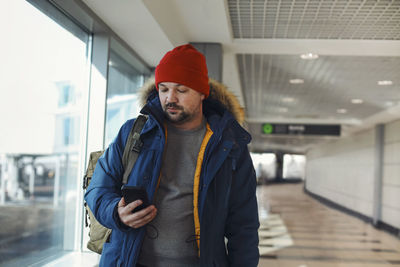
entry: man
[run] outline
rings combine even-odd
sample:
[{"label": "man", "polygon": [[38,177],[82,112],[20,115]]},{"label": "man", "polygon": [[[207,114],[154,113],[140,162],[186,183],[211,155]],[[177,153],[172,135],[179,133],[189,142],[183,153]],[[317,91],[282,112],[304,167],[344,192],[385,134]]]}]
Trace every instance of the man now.
[{"label": "man", "polygon": [[255,173],[247,147],[251,137],[239,124],[237,119],[242,120],[242,112],[236,98],[222,85],[209,79],[204,56],[191,45],[184,45],[175,48],[164,56],[155,70],[155,80],[145,85],[143,91],[144,106],[141,112],[149,116],[141,134],[143,146],[135,165],[129,177],[128,185],[145,187],[152,205],[135,213],[135,208],[142,204],[141,200],[127,204],[121,196],[121,185],[123,170],[121,160],[127,137],[134,121],[127,121],[122,127],[117,137],[98,161],[93,177],[85,197],[86,201],[100,223],[112,230],[110,241],[104,244],[99,266],[258,266],[258,231],[259,224],[255,191],[256,185]]}]

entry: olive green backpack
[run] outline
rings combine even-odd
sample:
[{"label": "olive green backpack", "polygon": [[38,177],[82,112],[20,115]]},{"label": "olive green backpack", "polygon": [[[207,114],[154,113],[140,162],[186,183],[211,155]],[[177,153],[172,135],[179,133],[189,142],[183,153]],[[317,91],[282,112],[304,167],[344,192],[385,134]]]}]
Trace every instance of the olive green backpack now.
[{"label": "olive green backpack", "polygon": [[[126,184],[130,173],[139,155],[142,145],[140,138],[140,134],[147,119],[147,116],[143,115],[139,115],[135,121],[129,134],[123,155],[122,162],[124,168],[124,172],[122,180],[122,184]],[[87,244],[88,249],[97,253],[102,254],[103,244],[108,241],[112,230],[105,227],[98,222],[85,201],[84,205],[86,213],[85,220],[86,227],[89,227],[89,237],[90,239]],[[104,152],[104,150],[90,153],[90,157],[87,170],[84,176],[83,189],[86,190],[89,185],[93,175],[97,161]]]}]

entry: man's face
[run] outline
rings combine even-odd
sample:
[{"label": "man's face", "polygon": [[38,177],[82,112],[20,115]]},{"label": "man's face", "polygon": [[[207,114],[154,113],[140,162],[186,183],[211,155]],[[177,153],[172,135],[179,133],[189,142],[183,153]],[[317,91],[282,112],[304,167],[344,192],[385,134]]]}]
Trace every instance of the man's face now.
[{"label": "man's face", "polygon": [[205,97],[204,95],[195,90],[183,85],[177,83],[169,82],[163,82],[158,85],[159,91],[159,98],[165,115],[168,120],[174,124],[179,125],[190,123],[202,117],[202,101]]}]

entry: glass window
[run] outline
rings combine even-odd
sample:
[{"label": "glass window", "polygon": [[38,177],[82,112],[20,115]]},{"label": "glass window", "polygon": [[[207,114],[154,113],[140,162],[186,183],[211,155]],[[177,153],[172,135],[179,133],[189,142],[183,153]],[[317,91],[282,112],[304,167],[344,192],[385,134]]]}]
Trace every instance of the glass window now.
[{"label": "glass window", "polygon": [[105,146],[107,147],[117,134],[120,128],[124,122],[135,117],[139,114],[141,108],[138,101],[138,90],[143,84],[145,79],[148,75],[149,71],[140,66],[133,57],[128,57],[129,53],[120,45],[116,41],[112,39],[111,44],[109,63],[107,94],[107,99],[105,137]]},{"label": "glass window", "polygon": [[273,180],[276,176],[276,155],[272,153],[250,153],[256,173],[257,180],[258,184],[264,184],[268,182],[269,180]]},{"label": "glass window", "polygon": [[24,0],[0,1],[0,26],[2,34],[0,49],[3,53],[0,68],[0,125],[0,262],[0,266],[28,266],[60,253],[74,249],[76,216],[81,211],[77,209],[77,189],[82,181],[79,167],[84,139],[82,125],[87,104],[87,58],[88,36],[82,32],[79,38],[55,22]]},{"label": "glass window", "polygon": [[57,82],[56,85],[59,92],[59,98],[58,107],[62,107],[75,104],[74,102],[75,94],[74,87],[71,83],[67,81],[62,81],[64,82]]},{"label": "glass window", "polygon": [[286,154],[285,154],[283,158],[283,178],[286,179],[299,179],[304,180],[305,178],[305,170],[306,158],[304,155]]}]

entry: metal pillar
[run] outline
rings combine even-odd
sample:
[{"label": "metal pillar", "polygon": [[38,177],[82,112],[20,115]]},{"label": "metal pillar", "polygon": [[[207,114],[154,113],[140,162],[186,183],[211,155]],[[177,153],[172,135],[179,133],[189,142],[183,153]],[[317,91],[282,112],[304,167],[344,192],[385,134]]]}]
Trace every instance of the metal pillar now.
[{"label": "metal pillar", "polygon": [[380,124],[375,127],[375,156],[374,163],[375,161],[374,170],[374,185],[373,208],[373,223],[376,227],[381,219],[382,201],[383,172],[383,168],[384,134],[384,124]]},{"label": "metal pillar", "polygon": [[194,47],[202,53],[203,53],[206,58],[209,77],[214,79],[218,81],[222,81],[222,48],[221,44],[217,43],[191,43]]},{"label": "metal pillar", "polygon": [[61,169],[60,158],[58,157],[57,156],[54,160],[55,170],[54,183],[53,202],[53,207],[56,208],[57,208],[59,204],[60,188],[60,179]]},{"label": "metal pillar", "polygon": [[7,161],[5,155],[0,155],[0,205],[4,205],[5,203],[5,195],[6,189],[5,191],[6,183],[6,167]]},{"label": "metal pillar", "polygon": [[276,172],[275,181],[278,182],[282,182],[283,180],[283,159],[284,153],[280,152],[276,152],[275,154],[276,158]]},{"label": "metal pillar", "polygon": [[93,37],[93,42],[91,74],[90,88],[89,105],[89,114],[94,115],[89,117],[88,124],[88,128],[87,151],[89,152],[103,149],[104,145],[104,140],[106,109],[107,86],[108,72],[108,65],[110,50],[109,51],[110,43],[110,37],[104,34],[98,34]]}]

